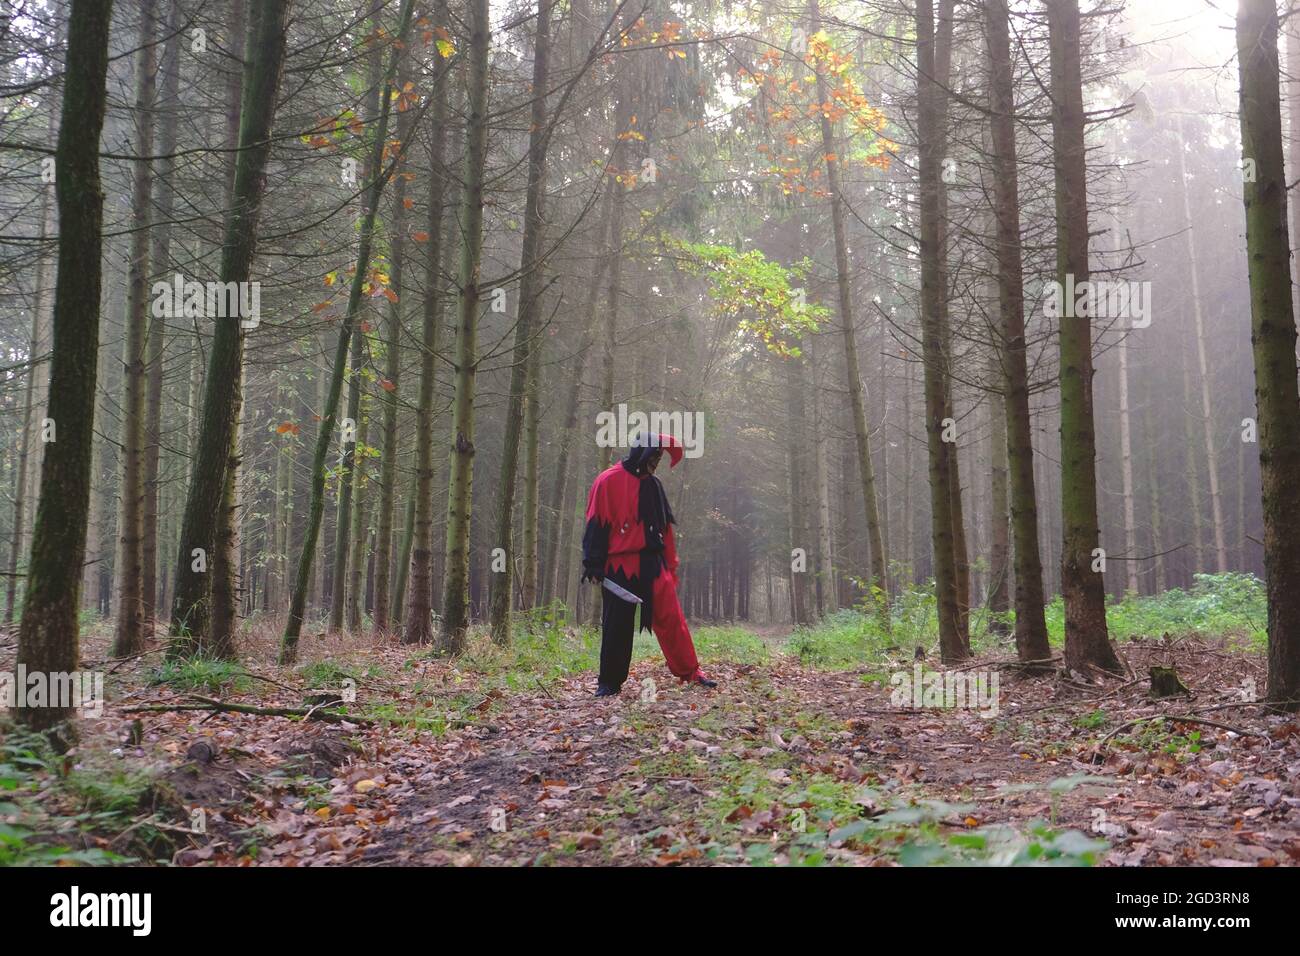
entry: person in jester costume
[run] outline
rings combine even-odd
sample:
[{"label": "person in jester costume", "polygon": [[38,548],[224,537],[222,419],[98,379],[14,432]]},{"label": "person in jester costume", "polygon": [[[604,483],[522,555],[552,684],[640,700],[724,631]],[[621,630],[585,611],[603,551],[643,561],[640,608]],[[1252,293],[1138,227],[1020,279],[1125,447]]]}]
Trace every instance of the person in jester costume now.
[{"label": "person in jester costume", "polygon": [[627,678],[631,661],[636,613],[640,606],[640,629],[654,632],[671,672],[682,681],[710,688],[718,686],[700,670],[690,633],[676,593],[678,560],[673,535],[674,518],[661,482],[654,473],[666,449],[675,468],[683,456],[682,444],[672,436],[642,432],[637,435],[627,456],[597,476],[589,491],[583,547],[584,580],[602,584],[602,640],[597,697],[617,695]]}]

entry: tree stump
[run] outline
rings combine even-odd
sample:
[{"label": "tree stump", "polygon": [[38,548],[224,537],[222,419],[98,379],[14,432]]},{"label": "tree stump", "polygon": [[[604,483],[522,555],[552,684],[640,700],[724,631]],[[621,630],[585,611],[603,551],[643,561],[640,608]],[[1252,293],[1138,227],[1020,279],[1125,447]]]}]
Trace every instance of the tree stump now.
[{"label": "tree stump", "polygon": [[1150,696],[1154,699],[1161,699],[1180,696],[1190,696],[1190,692],[1181,681],[1174,667],[1152,666],[1149,671],[1151,684]]}]

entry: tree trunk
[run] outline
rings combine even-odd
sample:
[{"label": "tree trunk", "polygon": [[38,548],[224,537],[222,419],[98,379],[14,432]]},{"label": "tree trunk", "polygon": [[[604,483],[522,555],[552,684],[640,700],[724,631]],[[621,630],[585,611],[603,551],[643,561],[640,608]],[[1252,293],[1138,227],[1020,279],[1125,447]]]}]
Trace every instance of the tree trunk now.
[{"label": "tree trunk", "polygon": [[[510,644],[514,559],[513,524],[516,477],[521,430],[531,428],[535,472],[536,436],[536,378],[533,353],[541,347],[534,342],[542,287],[542,264],[539,258],[543,245],[546,156],[549,139],[546,98],[550,36],[550,0],[538,0],[537,25],[534,38],[534,60],[527,184],[513,356],[497,504],[497,524],[494,546],[505,550],[504,570],[493,575],[491,618],[492,640],[499,645]],[[533,532],[525,535],[534,550],[533,565],[535,570],[536,491],[531,488]],[[525,401],[532,377],[531,426],[525,426]]]},{"label": "tree trunk", "polygon": [[236,656],[235,637],[238,625],[242,574],[239,538],[238,516],[241,512],[239,498],[239,474],[242,427],[241,418],[243,405],[241,372],[232,398],[231,411],[234,423],[226,466],[227,473],[222,490],[214,552],[211,559],[211,592],[210,639],[206,653],[212,658],[233,660]]},{"label": "tree trunk", "polygon": [[[355,633],[361,629],[365,606],[365,596],[368,532],[366,521],[366,500],[365,491],[368,484],[367,455],[355,456],[349,478],[352,485],[352,507],[349,517],[351,522],[350,541],[345,568],[348,579],[345,622],[348,631]],[[363,449],[368,448],[369,401],[359,405],[356,434],[358,445]],[[363,339],[359,334],[354,340],[354,345]],[[353,369],[359,369],[359,363]]]},{"label": "tree trunk", "polygon": [[[364,332],[358,332],[351,337],[346,414],[343,425],[333,560],[333,576],[335,583],[331,596],[329,630],[335,632],[344,629],[347,604],[356,597],[347,590],[353,579],[348,570],[353,551],[350,547],[354,527],[353,512],[358,484],[356,480],[358,442],[363,446],[361,408],[361,379],[365,355]],[[381,115],[380,103],[382,75],[381,49],[377,44],[371,46],[369,57],[369,75],[367,113],[372,118]],[[376,182],[383,164],[382,154],[375,154],[366,175]],[[368,272],[370,247],[368,243],[366,261],[357,260],[357,273]],[[393,56],[400,59],[401,50],[395,48]],[[366,218],[370,211],[363,206],[362,217]]]},{"label": "tree trunk", "polygon": [[541,413],[541,360],[545,340],[539,338],[529,353],[525,390],[523,434],[524,454],[524,484],[522,526],[522,560],[521,604],[526,611],[537,606],[539,590],[539,509],[540,487],[539,456]]},{"label": "tree trunk", "polygon": [[[152,315],[148,332],[146,403],[144,432],[142,546],[142,618],[145,629],[151,634],[159,605],[164,603],[165,597],[158,585],[159,565],[159,500],[161,492],[159,478],[162,437],[162,390],[167,328],[167,315]],[[158,106],[161,117],[156,174],[157,194],[156,202],[157,220],[152,226],[152,245],[150,257],[154,273],[166,281],[165,269],[170,265],[171,224],[175,192],[172,184],[179,119],[179,52],[182,35],[179,28],[180,5],[172,1],[168,12],[161,66],[162,88]]]},{"label": "tree trunk", "polygon": [[1152,425],[1151,404],[1148,400],[1143,413],[1143,428],[1146,434],[1146,482],[1150,495],[1151,547],[1154,558],[1154,593],[1160,594],[1167,589],[1167,575],[1163,544],[1161,506],[1160,502],[1155,435]]},{"label": "tree trunk", "polygon": [[[848,388],[852,408],[859,469],[871,555],[871,586],[880,589],[873,595],[880,625],[887,633],[890,628],[890,618],[887,567],[877,501],[863,386],[857,352],[855,318],[852,304],[847,239],[844,218],[844,203],[840,179],[840,165],[831,121],[825,110],[820,112],[820,131],[832,216],[832,229],[835,246],[838,313],[843,337]],[[819,103],[831,101],[824,74],[819,68],[815,74]],[[818,0],[810,0],[809,11],[814,33],[821,28]]]},{"label": "tree trunk", "polygon": [[[231,413],[232,422],[231,443],[218,512],[214,551],[209,557],[211,579],[210,646],[207,653],[216,658],[232,660],[235,656],[235,635],[239,619],[243,562],[238,517],[242,512],[240,499],[241,423],[243,404],[243,355],[232,386]],[[238,145],[242,110],[243,79],[240,70],[231,68],[227,75],[226,142],[232,147]],[[232,46],[237,56],[243,56],[245,12],[245,0],[230,0]],[[235,153],[226,180],[226,208],[234,207]]]},{"label": "tree trunk", "polygon": [[455,364],[455,394],[453,410],[443,602],[444,624],[439,643],[440,650],[448,655],[461,652],[469,622],[470,538],[474,444],[474,402],[477,367],[477,328],[480,294],[479,286],[483,231],[484,168],[486,157],[490,17],[488,0],[468,0],[470,34],[465,162],[460,220],[461,252],[458,280],[458,323]]},{"label": "tree trunk", "polygon": [[807,513],[808,483],[804,467],[805,449],[802,437],[805,428],[806,408],[803,387],[803,379],[807,372],[807,365],[802,356],[791,356],[780,360],[784,366],[786,393],[789,500],[788,505],[791,560],[790,584],[791,590],[791,622],[797,626],[810,624],[813,620],[809,567],[810,563]]},{"label": "tree trunk", "polygon": [[[1007,633],[1005,616],[1010,606],[1008,580],[1011,574],[1010,549],[1010,517],[1009,513],[1007,420],[1005,390],[989,394],[990,460],[990,560],[987,604],[991,617],[989,630],[1001,634]],[[992,380],[1005,388],[1005,376],[1003,372],[1003,350],[999,349],[990,359]]]},{"label": "tree trunk", "polygon": [[[574,470],[570,458],[573,437],[576,433],[583,380],[595,339],[597,298],[609,260],[605,255],[597,258],[597,271],[587,288],[587,294],[580,314],[585,317],[579,345],[570,374],[568,391],[565,401],[565,414],[559,430],[559,444],[554,471],[555,476],[547,506],[547,513],[554,516],[551,532],[547,536],[547,548],[543,564],[548,576],[556,582],[555,590],[544,594],[544,601],[552,596],[566,601],[567,590],[565,576],[559,569],[569,567],[571,557],[561,545],[559,532],[563,525],[561,518],[568,491],[569,471]],[[602,210],[596,232],[600,240],[605,237],[610,226],[612,199],[611,188],[607,186],[602,201]]]},{"label": "tree trunk", "polygon": [[945,147],[944,110],[936,77],[936,48],[933,0],[918,0],[916,11],[918,62],[918,112],[920,211],[921,300],[920,304],[931,507],[931,535],[939,620],[940,655],[944,663],[954,663],[968,658],[970,649],[963,630],[953,520],[952,472],[956,454],[953,444],[944,440],[944,420],[949,411],[948,390],[944,380],[943,277],[943,231],[940,219],[942,187],[939,170]]},{"label": "tree trunk", "polygon": [[835,612],[837,603],[835,589],[836,577],[834,567],[827,446],[828,442],[825,409],[816,388],[817,365],[816,336],[806,336],[809,359],[809,387],[812,395],[814,414],[813,430],[815,486],[817,498],[818,559],[817,578],[817,607],[819,616]]},{"label": "tree trunk", "polygon": [[[1062,539],[1061,587],[1065,606],[1065,665],[1084,672],[1090,664],[1118,674],[1122,669],[1107,632],[1103,573],[1093,570],[1099,539],[1097,508],[1095,434],[1093,412],[1093,367],[1091,318],[1059,318]],[[1076,285],[1089,280],[1086,163],[1080,53],[1080,24],[1078,0],[1047,0],[1051,53],[1051,83],[1057,231],[1057,281],[1063,290],[1070,276]]]},{"label": "tree trunk", "polygon": [[[243,352],[243,331],[238,317],[216,321],[209,358],[202,416],[182,524],[171,622],[170,656],[189,655],[207,650],[210,597],[206,565],[214,551],[235,426]],[[270,148],[270,132],[280,85],[290,0],[265,0],[253,5],[252,42],[245,64],[239,145],[234,180],[234,201],[226,221],[220,276],[221,282],[249,282],[265,182],[264,172]]]},{"label": "tree trunk", "polygon": [[[17,664],[31,672],[70,673],[79,669],[78,606],[84,555],[92,462],[100,313],[103,194],[101,190],[98,156],[105,109],[111,0],[71,0],[60,124],[54,163],[59,222],[58,269],[55,290],[48,416],[57,425],[57,440],[48,444],[42,463],[39,495],[17,652]],[[73,716],[71,707],[56,706],[16,708],[15,718],[36,731],[52,728]]]},{"label": "tree trunk", "polygon": [[[410,587],[403,639],[405,643],[424,643],[430,640],[432,633],[434,465],[433,450],[434,406],[441,319],[440,277],[446,178],[443,167],[446,136],[446,91],[447,71],[444,67],[436,78],[430,112],[429,188],[428,201],[428,236],[425,261],[421,367],[417,411],[415,460],[414,523]],[[446,9],[440,4],[439,12],[445,19]]]},{"label": "tree trunk", "polygon": [[[312,464],[312,483],[306,527],[294,577],[295,585],[279,655],[281,664],[291,664],[297,660],[297,647],[305,611],[305,603],[324,507],[325,464],[337,420],[339,401],[353,333],[361,308],[363,291],[369,267],[375,221],[384,186],[394,170],[392,166],[385,169],[383,160],[398,54],[408,35],[412,11],[412,0],[403,0],[400,16],[400,26],[390,56],[368,170],[365,209],[360,228],[356,268],[351,281],[347,308],[336,345],[328,395],[324,406],[320,411],[321,419]],[[337,575],[332,585],[336,592],[346,585]]]},{"label": "tree trunk", "polygon": [[[132,232],[128,270],[124,354],[124,388],[122,408],[122,472],[119,553],[119,583],[117,619],[112,652],[116,658],[137,654],[143,647],[142,545],[144,496],[144,425],[148,320],[149,232],[152,213],[152,164],[147,158],[134,162],[132,196]],[[134,152],[145,158],[153,154],[154,129],[156,0],[138,0],[139,26],[136,55]]]},{"label": "tree trunk", "polygon": [[1128,336],[1122,334],[1117,348],[1119,357],[1119,391],[1123,503],[1125,536],[1125,549],[1126,593],[1138,594],[1138,579],[1137,551],[1130,414],[1129,381]]},{"label": "tree trunk", "polygon": [[[23,408],[14,510],[6,594],[5,625],[12,625],[17,611],[17,591],[20,563],[24,553],[23,542],[27,511],[29,480],[32,458],[31,450],[35,421],[37,381],[40,376],[38,360],[41,354],[48,324],[47,314],[52,303],[54,278],[52,257],[42,254],[36,266],[36,295],[33,310],[28,352],[28,366],[23,387]],[[56,203],[47,188],[41,198],[41,244],[53,236],[56,225]],[[50,131],[55,133],[56,112],[50,111]],[[93,528],[96,523],[92,513],[90,524]],[[87,577],[92,573],[88,566]]]},{"label": "tree trunk", "polygon": [[1196,243],[1188,192],[1183,125],[1181,115],[1174,113],[1179,147],[1178,151],[1179,187],[1186,226],[1184,230],[1191,284],[1190,289],[1195,327],[1199,377],[1203,443],[1205,452],[1212,511],[1217,571],[1222,574],[1228,571],[1226,532],[1220,492],[1217,451],[1214,440],[1214,422],[1211,404],[1209,363]]},{"label": "tree trunk", "polygon": [[[1197,444],[1195,426],[1191,414],[1183,414],[1184,433],[1182,446],[1186,473],[1188,510],[1192,521],[1192,565],[1186,581],[1189,585],[1196,575],[1206,567],[1204,559],[1204,522],[1199,475],[1200,459],[1196,452]],[[1182,407],[1189,410],[1192,406],[1191,379],[1186,348],[1180,347],[1179,352],[1181,367]]]},{"label": "tree trunk", "polygon": [[[398,404],[404,326],[402,318],[406,292],[403,280],[406,240],[406,177],[399,173],[394,182],[391,227],[389,237],[391,265],[391,290],[397,298],[388,302],[385,380],[381,385],[380,397],[383,402],[382,452],[379,511],[376,524],[374,629],[379,635],[391,630],[389,595],[399,440]],[[397,140],[404,144],[412,135],[411,117],[402,111],[396,124]],[[398,89],[404,89],[409,79],[408,58],[399,50],[400,58]]]},{"label": "tree trunk", "polygon": [[1264,527],[1264,553],[1268,598],[1268,699],[1292,711],[1300,708],[1300,533],[1300,425],[1296,354],[1297,334],[1291,298],[1286,183],[1282,151],[1276,9],[1273,0],[1240,0],[1236,23],[1240,76],[1240,112],[1243,155],[1255,161],[1255,178],[1247,177],[1244,186]]}]

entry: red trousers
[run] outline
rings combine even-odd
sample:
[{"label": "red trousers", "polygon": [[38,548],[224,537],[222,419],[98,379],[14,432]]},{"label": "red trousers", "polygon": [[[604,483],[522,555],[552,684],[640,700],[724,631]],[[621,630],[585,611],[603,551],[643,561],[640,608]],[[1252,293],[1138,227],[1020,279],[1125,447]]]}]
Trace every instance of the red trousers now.
[{"label": "red trousers", "polygon": [[[698,669],[698,661],[692,638],[677,596],[675,576],[665,568],[653,583],[650,626],[657,639],[670,671],[680,679],[690,679]],[[619,688],[627,678],[630,665],[635,624],[636,606],[617,597],[607,590],[602,589],[602,639],[599,684],[614,689]]]}]

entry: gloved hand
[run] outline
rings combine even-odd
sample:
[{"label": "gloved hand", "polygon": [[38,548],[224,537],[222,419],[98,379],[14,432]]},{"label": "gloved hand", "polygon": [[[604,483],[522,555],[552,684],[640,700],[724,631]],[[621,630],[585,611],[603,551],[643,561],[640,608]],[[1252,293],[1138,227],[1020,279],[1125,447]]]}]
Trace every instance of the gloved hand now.
[{"label": "gloved hand", "polygon": [[603,571],[598,569],[585,568],[581,580],[583,582],[592,581],[590,582],[600,584],[604,578]]}]

